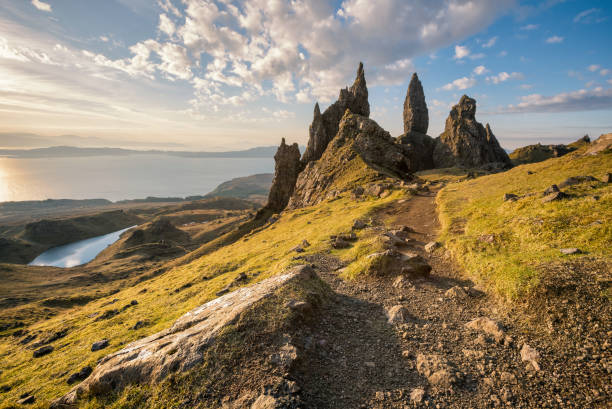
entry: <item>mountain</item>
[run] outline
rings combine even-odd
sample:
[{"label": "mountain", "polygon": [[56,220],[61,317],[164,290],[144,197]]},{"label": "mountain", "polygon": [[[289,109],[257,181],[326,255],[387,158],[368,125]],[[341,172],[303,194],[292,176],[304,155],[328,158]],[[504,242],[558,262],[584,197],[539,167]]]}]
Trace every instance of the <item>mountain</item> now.
[{"label": "mountain", "polygon": [[[426,134],[424,94],[409,91],[405,112],[405,138],[394,138],[370,117],[364,68],[360,63],[354,85],[343,89],[329,111],[315,106],[308,147],[301,156],[298,145],[282,139],[275,156],[275,173],[266,205],[256,212],[242,213],[242,219],[195,249],[183,233],[191,228],[159,218],[122,239],[101,258],[74,271],[29,269],[13,265],[0,265],[0,278],[12,284],[0,287],[3,308],[0,317],[0,404],[7,406],[32,405],[55,408],[289,408],[522,407],[609,407],[612,377],[608,368],[611,304],[609,239],[612,186],[610,138],[604,137],[565,156],[510,168],[490,128],[475,121],[475,101],[467,96],[450,112],[444,135],[434,139]],[[171,210],[173,220],[184,220],[192,209],[185,204]],[[451,168],[434,168],[440,157],[453,164]]]}]

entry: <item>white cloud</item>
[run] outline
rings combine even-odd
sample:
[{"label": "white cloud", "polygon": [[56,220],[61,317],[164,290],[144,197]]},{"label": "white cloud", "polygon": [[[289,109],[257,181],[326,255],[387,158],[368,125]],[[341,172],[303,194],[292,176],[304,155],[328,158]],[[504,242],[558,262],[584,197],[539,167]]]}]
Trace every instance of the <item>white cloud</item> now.
[{"label": "white cloud", "polygon": [[110,41],[109,37],[103,35],[98,38],[103,42],[108,42]]},{"label": "white cloud", "polygon": [[481,59],[485,57],[485,54],[481,53],[476,53],[478,54],[473,54],[468,57],[473,60]]},{"label": "white cloud", "polygon": [[520,88],[522,89],[529,90],[527,89],[532,89],[533,87],[533,85],[529,84],[524,84],[520,85]]},{"label": "white cloud", "polygon": [[456,45],[455,48],[455,53],[454,58],[457,59],[462,59],[466,57],[470,54],[470,50],[465,46]]},{"label": "white cloud", "polygon": [[596,8],[592,8],[583,11],[576,15],[573,20],[574,23],[583,23],[587,24],[593,22],[598,23],[605,20],[596,16],[601,12],[601,9]]},{"label": "white cloud", "polygon": [[186,80],[190,79],[193,75],[191,69],[191,61],[188,56],[185,48],[176,44],[168,43],[164,43],[161,47],[157,48],[157,52],[162,62],[159,66],[159,69],[169,74],[171,80],[174,77]]},{"label": "white cloud", "polygon": [[475,67],[473,71],[476,75],[482,75],[488,72],[489,72],[484,65],[480,65],[476,67]]},{"label": "white cloud", "polygon": [[159,17],[159,24],[158,26],[159,30],[171,37],[173,36],[176,30],[176,27],[174,22],[164,13],[162,13]]},{"label": "white cloud", "polygon": [[499,74],[492,76],[486,77],[486,81],[490,83],[497,84],[504,82],[511,79],[521,79],[523,78],[523,74],[518,72],[506,73],[508,72],[500,72]]},{"label": "white cloud", "polygon": [[498,54],[499,57],[504,57],[508,55],[507,51],[504,50],[499,53]]},{"label": "white cloud", "polygon": [[598,71],[601,67],[600,65],[593,64],[589,66],[588,65],[587,69],[592,72]]},{"label": "white cloud", "polygon": [[165,11],[169,13],[173,13],[176,17],[181,17],[181,13],[180,12],[173,4],[171,0],[158,0],[158,5]]},{"label": "white cloud", "polygon": [[52,8],[51,8],[50,4],[44,2],[40,0],[31,0],[31,4],[36,8],[41,11],[50,12],[52,12]]},{"label": "white cloud", "polygon": [[495,45],[496,41],[497,43],[498,37],[496,36],[491,38],[485,43],[481,45],[483,46],[481,47],[486,48],[490,48]]},{"label": "white cloud", "polygon": [[472,87],[478,82],[473,78],[464,77],[457,79],[443,86],[441,89],[448,91],[455,90],[464,90]]},{"label": "white cloud", "polygon": [[554,44],[563,42],[564,38],[565,37],[555,36],[552,36],[546,39],[546,43],[550,44]]},{"label": "white cloud", "polygon": [[553,96],[543,96],[539,94],[533,94],[521,97],[521,103],[514,105],[509,105],[503,112],[571,112],[586,111],[608,109],[612,108],[612,88],[604,89],[600,86],[591,90],[582,89],[577,91],[561,93]]},{"label": "white cloud", "polygon": [[540,27],[539,26],[538,24],[530,24],[523,26],[519,29],[526,31],[531,31],[535,30]]},{"label": "white cloud", "polygon": [[607,76],[611,71],[608,69],[601,69],[600,71],[600,75],[605,76]]}]

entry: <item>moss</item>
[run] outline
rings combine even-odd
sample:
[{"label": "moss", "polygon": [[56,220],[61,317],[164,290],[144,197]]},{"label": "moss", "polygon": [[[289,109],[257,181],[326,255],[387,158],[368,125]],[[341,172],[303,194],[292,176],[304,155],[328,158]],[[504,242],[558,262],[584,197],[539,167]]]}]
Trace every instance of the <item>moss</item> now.
[{"label": "moss", "polygon": [[[439,192],[437,199],[442,227],[442,239],[466,271],[473,277],[497,290],[499,294],[509,299],[514,298],[538,284],[538,264],[560,260],[567,257],[587,257],[602,258],[609,257],[609,244],[612,238],[612,186],[601,182],[585,183],[564,189],[572,198],[556,202],[542,203],[540,193],[553,184],[558,184],[571,176],[590,175],[601,179],[609,171],[612,155],[608,153],[594,156],[580,157],[576,153],[538,163],[519,166],[509,171],[449,185]],[[584,252],[581,256],[564,256],[558,249],[576,247]],[[503,202],[505,192],[520,195],[535,194],[515,201]]]}]

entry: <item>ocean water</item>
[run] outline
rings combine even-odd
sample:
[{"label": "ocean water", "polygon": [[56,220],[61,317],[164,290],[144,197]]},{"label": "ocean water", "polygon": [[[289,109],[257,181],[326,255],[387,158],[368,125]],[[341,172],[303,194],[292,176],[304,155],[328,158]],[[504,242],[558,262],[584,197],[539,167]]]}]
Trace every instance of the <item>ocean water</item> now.
[{"label": "ocean water", "polygon": [[33,260],[29,265],[42,266],[68,267],[72,267],[87,263],[92,260],[103,250],[108,246],[112,244],[119,239],[122,233],[136,226],[133,226],[128,228],[124,229],[104,235],[91,238],[52,248],[42,253]]},{"label": "ocean water", "polygon": [[28,159],[0,158],[0,202],[9,201],[56,199],[83,199],[102,198],[114,201],[125,199],[145,198],[149,196],[164,197],[183,197],[193,195],[203,195],[213,190],[218,184],[233,178],[260,173],[271,173],[274,169],[274,158],[184,158],[165,155],[128,155],[67,158],[44,158]]}]

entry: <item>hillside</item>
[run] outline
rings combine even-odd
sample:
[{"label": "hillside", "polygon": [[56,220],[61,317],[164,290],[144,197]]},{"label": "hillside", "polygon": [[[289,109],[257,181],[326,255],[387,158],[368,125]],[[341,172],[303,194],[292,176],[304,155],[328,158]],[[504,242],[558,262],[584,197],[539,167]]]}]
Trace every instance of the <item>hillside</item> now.
[{"label": "hillside", "polygon": [[254,201],[265,202],[272,183],[273,174],[257,174],[254,175],[232,179],[222,183],[209,193],[205,195],[206,198],[217,197],[232,197],[251,200]]},{"label": "hillside", "polygon": [[[354,84],[340,91],[338,100],[322,112],[316,104],[306,152],[283,139],[275,156],[275,172],[266,205],[255,212],[237,199],[213,199],[228,229],[213,232],[217,219],[204,222],[200,231],[180,224],[190,212],[204,221],[213,205],[205,199],[147,212],[147,222],[121,239],[82,269],[53,269],[61,283],[35,283],[45,270],[22,270],[23,266],[2,265],[0,280],[21,285],[19,293],[1,287],[4,304],[0,332],[0,407],[67,408],[373,408],[608,407],[612,401],[610,260],[611,192],[609,145],[602,139],[563,157],[508,169],[509,160],[489,126],[476,122],[476,100],[465,96],[451,109],[443,135],[435,139],[427,135],[428,117],[422,85],[414,74],[404,103],[404,134],[394,138],[371,118],[364,68],[360,64]],[[452,168],[434,168],[436,163],[451,164]],[[54,296],[35,298],[34,291]],[[148,253],[156,247],[173,251]],[[90,285],[77,287],[75,279]],[[30,283],[18,281],[22,273]]]},{"label": "hillside", "polygon": [[543,145],[539,143],[534,145],[530,145],[516,149],[509,156],[513,164],[517,165],[540,162],[549,159],[563,156],[567,154],[583,147],[590,143],[590,138],[586,134],[585,136],[570,144],[548,145]]}]

